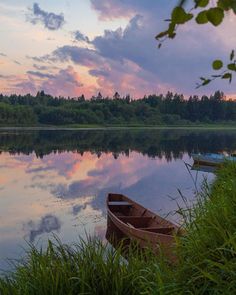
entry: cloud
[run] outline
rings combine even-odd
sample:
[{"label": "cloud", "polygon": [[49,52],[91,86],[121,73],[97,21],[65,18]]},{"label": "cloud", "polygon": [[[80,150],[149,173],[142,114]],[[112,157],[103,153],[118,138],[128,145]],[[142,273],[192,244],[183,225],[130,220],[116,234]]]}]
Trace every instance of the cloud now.
[{"label": "cloud", "polygon": [[29,16],[29,20],[32,24],[36,25],[34,24],[40,23],[44,25],[44,27],[50,30],[58,30],[62,28],[65,22],[64,16],[63,14],[59,14],[59,15],[52,12],[47,12],[43,10],[40,8],[38,3],[34,3],[33,6],[33,8],[31,10],[31,15]]},{"label": "cloud", "polygon": [[51,56],[45,56],[40,58],[45,59],[46,59],[54,61],[56,60],[60,62],[66,62],[71,61],[75,63],[75,64],[79,64],[87,67],[91,67],[99,65],[101,65],[104,61],[100,55],[96,50],[82,47],[66,45],[62,47],[60,47],[53,52]]},{"label": "cloud", "polygon": [[50,66],[43,65],[33,64],[33,66],[36,70],[41,71],[47,71],[56,70],[60,70],[60,68],[56,66],[54,66],[48,65]]},{"label": "cloud", "polygon": [[21,64],[19,61],[15,60],[13,60],[14,63],[18,65],[22,65]]},{"label": "cloud", "polygon": [[72,208],[72,214],[74,215],[78,215],[81,211],[86,209],[86,207],[89,203],[90,202],[86,202],[82,205],[74,205]]},{"label": "cloud", "polygon": [[78,74],[77,74],[72,66],[68,66],[66,69],[62,69],[55,75],[53,79],[48,79],[42,83],[41,87],[43,87],[40,89],[44,89],[46,93],[66,96],[74,96],[77,92],[78,94],[78,89],[82,87],[84,85],[80,82],[80,78]]},{"label": "cloud", "polygon": [[35,173],[44,172],[48,171],[55,170],[55,167],[53,166],[49,166],[43,167],[45,166],[39,166],[41,167],[33,168],[26,169],[26,173]]},{"label": "cloud", "polygon": [[61,227],[61,223],[59,219],[55,216],[49,214],[41,218],[40,222],[37,225],[33,220],[29,221],[25,227],[28,232],[29,230],[29,238],[30,242],[34,242],[37,236],[38,236],[44,233],[50,233],[53,231],[59,231]]},{"label": "cloud", "polygon": [[38,64],[33,64],[33,67],[38,70],[41,71],[45,71],[49,70],[50,67],[46,66],[36,65]]},{"label": "cloud", "polygon": [[99,186],[99,183],[95,181],[97,180],[95,179],[85,179],[87,180],[79,181],[75,181],[69,185],[61,184],[58,185],[53,188],[52,187],[51,193],[58,198],[63,199],[74,199],[79,198],[90,195],[94,195],[96,190]]},{"label": "cloud", "polygon": [[[106,31],[105,36],[106,41],[102,44],[104,40],[95,38],[91,43],[95,46],[95,49],[66,45],[59,48],[52,52],[52,54],[40,57],[40,59],[57,62],[70,62],[87,67],[91,75],[97,77],[97,83],[100,91],[106,90],[106,95],[113,95],[116,90],[125,95],[128,93],[135,97],[139,97],[143,96],[151,91],[156,92],[167,92],[170,88],[168,84],[160,81],[155,74],[145,69],[140,66],[121,50],[117,49],[114,49],[114,53],[111,52],[116,44],[116,39],[123,39],[123,33],[120,29],[114,32]],[[131,20],[130,25],[135,27],[140,26],[141,17],[138,16]],[[106,44],[110,49],[108,52],[105,48]],[[115,45],[111,45],[114,41]]]},{"label": "cloud", "polygon": [[72,207],[72,213],[73,215],[77,215],[81,210],[85,209],[85,206],[83,205],[76,205]]},{"label": "cloud", "polygon": [[4,75],[0,74],[0,79],[8,79],[13,77],[14,76],[8,75]]},{"label": "cloud", "polygon": [[12,88],[15,89],[21,93],[25,93],[36,94],[37,90],[38,92],[37,86],[34,80],[30,77],[26,78],[28,79],[22,79],[20,78],[21,81],[14,82],[12,85]]},{"label": "cloud", "polygon": [[121,2],[120,4],[122,5],[116,5],[115,1],[108,1],[90,0],[93,8],[99,12],[101,20],[102,19],[110,19],[118,17],[119,19],[121,16],[126,17],[130,17],[130,16],[133,11],[133,9],[127,9],[127,6],[123,5],[122,4],[123,1],[119,1]]},{"label": "cloud", "polygon": [[[171,91],[179,85],[180,81],[179,68],[185,67],[186,63],[181,56],[176,60],[176,56],[172,57],[170,53],[172,49],[168,49],[164,52],[158,51],[156,47],[156,42],[153,37],[157,26],[157,23],[141,15],[137,15],[132,18],[127,26],[124,30],[120,28],[114,31],[105,31],[104,35],[96,37],[92,42],[97,51],[105,59],[110,59],[114,62],[132,65],[137,70],[138,74],[132,77],[127,71],[123,71],[123,76],[129,75],[129,79],[137,85],[135,77],[136,76],[138,80],[142,79],[145,83],[153,81],[150,85],[150,91],[157,90],[152,87],[159,82],[162,84],[169,84]],[[178,85],[174,85],[176,81],[173,79],[170,80],[170,61],[173,66],[171,77],[175,76],[178,81]]]},{"label": "cloud", "polygon": [[65,97],[78,95],[81,90],[83,86],[83,82],[80,82],[81,78],[77,73],[72,66],[69,66],[65,69],[61,69],[56,73],[52,74],[48,73],[43,73],[39,71],[27,71],[27,76],[23,78],[15,78],[15,80],[21,80],[19,81],[13,81],[12,86],[15,90],[18,90],[18,92],[36,94],[38,90],[43,90],[47,93],[57,96],[65,96]]},{"label": "cloud", "polygon": [[[144,25],[144,19],[142,15],[137,15],[132,18],[127,26],[124,30],[120,28],[114,31],[109,30],[105,30],[104,35],[96,37],[92,42],[92,43],[101,56],[115,60],[121,61],[127,59],[137,63],[138,64],[141,57],[144,61],[146,59],[145,55],[145,51],[143,50],[143,46],[147,46],[150,41],[144,45],[145,44],[140,44],[134,51],[134,46],[137,46],[137,41],[141,41],[141,37],[144,42],[144,34],[146,32]],[[145,39],[146,43],[149,39],[148,34]],[[152,54],[154,51],[152,49]]]},{"label": "cloud", "polygon": [[[168,91],[185,93],[185,95],[196,94],[210,94],[219,88],[226,93],[236,93],[235,84],[228,85],[225,81],[215,81],[206,87],[196,90],[195,85],[201,75],[206,76],[212,74],[211,63],[213,59],[218,58],[228,59],[230,49],[235,43],[235,35],[232,29],[235,23],[235,16],[227,17],[224,23],[219,28],[215,28],[211,25],[199,26],[192,22],[185,26],[181,26],[175,39],[164,43],[162,48],[158,51],[155,35],[166,28],[167,24],[163,20],[169,17],[171,10],[176,4],[176,0],[161,0],[157,1],[149,0],[145,1],[141,0],[106,0],[102,1],[96,0],[90,0],[93,9],[104,19],[125,17],[129,20],[126,27],[113,30],[105,30],[102,34],[90,39],[78,30],[73,33],[75,40],[80,41],[76,44],[66,44],[43,56],[28,57],[38,63],[44,63],[44,66],[33,65],[36,71],[28,71],[29,78],[18,82],[18,86],[23,85],[28,89],[47,87],[53,95],[65,94],[68,92],[70,96],[76,96],[85,93],[90,96],[100,91],[105,95],[113,95],[116,90],[122,95],[130,94],[133,98],[140,98],[146,94],[159,93],[164,93]],[[57,63],[71,63],[81,67],[88,72],[83,77],[79,77],[73,68],[65,73],[70,75],[70,79],[79,81],[80,87],[76,83],[69,89],[70,83],[63,84],[60,71],[54,73],[53,66]],[[41,22],[48,13],[43,11],[36,2],[34,6],[36,13],[35,17]],[[42,71],[49,71],[43,75]],[[90,44],[80,44],[84,42]]]},{"label": "cloud", "polygon": [[5,57],[7,57],[7,55],[3,53],[0,52],[0,56]]},{"label": "cloud", "polygon": [[[113,31],[107,31],[102,35],[95,38],[92,42],[97,50],[104,58],[108,57],[115,60],[121,60],[126,59],[132,61],[142,69],[158,77],[159,81],[169,84],[172,91],[175,89],[188,94],[195,92],[200,93],[208,92],[208,94],[217,89],[221,89],[226,92],[234,92],[236,88],[223,82],[218,80],[206,87],[196,91],[194,82],[198,81],[200,75],[211,75],[211,63],[214,58],[227,57],[231,48],[233,48],[235,38],[231,29],[236,22],[234,15],[228,15],[224,22],[219,28],[215,28],[211,25],[202,27],[197,25],[193,22],[179,28],[177,36],[174,41],[167,41],[161,50],[157,50],[157,43],[154,39],[155,34],[166,28],[166,24],[163,20],[169,17],[171,10],[176,4],[175,0],[167,1],[162,0],[158,1],[126,0],[128,1],[116,0],[107,0],[101,1],[95,0],[91,0],[92,6],[99,14],[101,18],[120,18],[124,16],[132,17],[128,25],[124,30],[120,29]],[[137,19],[141,23],[137,26]],[[219,47],[218,44],[224,45]]]},{"label": "cloud", "polygon": [[82,33],[78,30],[74,32],[73,31],[73,35],[76,41],[83,41],[87,43],[91,43],[90,42],[89,38]]},{"label": "cloud", "polygon": [[27,71],[27,75],[28,74],[32,76],[35,76],[41,78],[55,79],[56,78],[55,75],[42,73],[38,71]]},{"label": "cloud", "polygon": [[36,62],[44,63],[49,61],[49,59],[51,59],[50,55],[48,54],[49,55],[45,55],[40,57],[36,56],[32,56],[26,55],[27,60],[28,59],[31,59],[35,61]]},{"label": "cloud", "polygon": [[99,69],[101,70],[97,69],[92,69],[88,71],[90,72],[88,73],[92,76],[97,77],[104,76],[102,77],[107,77],[109,76],[109,72],[105,70]]}]

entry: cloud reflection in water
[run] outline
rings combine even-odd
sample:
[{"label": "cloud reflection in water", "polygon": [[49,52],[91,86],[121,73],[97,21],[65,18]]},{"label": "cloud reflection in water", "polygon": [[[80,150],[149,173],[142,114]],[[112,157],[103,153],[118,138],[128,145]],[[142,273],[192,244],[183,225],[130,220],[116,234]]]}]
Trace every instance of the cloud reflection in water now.
[{"label": "cloud reflection in water", "polygon": [[38,236],[44,233],[50,233],[54,231],[59,232],[59,231],[61,227],[61,223],[59,219],[56,216],[48,214],[41,218],[40,222],[37,224],[33,221],[32,220],[27,223],[26,228],[29,232],[28,237],[29,235],[29,240],[30,242],[34,242],[37,236]]},{"label": "cloud reflection in water", "polygon": [[[176,209],[176,203],[168,197],[178,197],[177,189],[181,189],[188,199],[192,199],[194,186],[185,166],[184,161],[191,163],[190,152],[196,149],[202,152],[235,149],[235,133],[223,134],[219,131],[199,133],[193,132],[189,133],[168,131],[161,134],[157,131],[152,130],[143,132],[129,132],[124,134],[119,132],[97,131],[84,132],[80,131],[66,132],[53,131],[48,133],[43,132],[32,135],[28,134],[22,142],[25,133],[15,136],[5,137],[0,135],[0,147],[3,151],[0,155],[1,168],[0,189],[0,268],[2,256],[10,258],[18,246],[24,244],[23,239],[26,233],[29,240],[34,243],[40,235],[40,241],[46,242],[51,232],[56,232],[61,240],[68,243],[74,242],[86,230],[92,234],[97,231],[102,237],[106,223],[106,214],[105,199],[108,192],[124,193],[151,210],[165,216],[170,211]],[[203,173],[194,171],[193,173],[198,173],[198,182],[202,182]],[[16,246],[8,249],[7,244]],[[209,179],[214,178],[209,173]],[[6,152],[13,149],[13,153]]]}]

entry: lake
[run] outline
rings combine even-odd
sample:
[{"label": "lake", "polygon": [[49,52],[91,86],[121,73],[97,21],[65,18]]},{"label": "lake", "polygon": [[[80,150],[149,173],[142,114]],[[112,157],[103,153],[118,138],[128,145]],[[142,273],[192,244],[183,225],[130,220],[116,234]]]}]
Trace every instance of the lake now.
[{"label": "lake", "polygon": [[218,130],[213,131],[201,130],[142,129],[130,130],[0,130],[0,268],[5,270],[10,268],[6,258],[19,258],[29,242],[41,247],[55,234],[65,243],[74,243],[87,234],[96,235],[104,239],[106,228],[106,218],[105,199],[108,192],[116,192],[123,193],[155,212],[174,221],[178,221],[178,217],[174,212],[178,208],[178,204],[183,205],[178,188],[190,203],[194,201],[194,193],[200,186],[204,178],[211,182],[215,174],[199,171],[190,170],[192,152],[209,152],[236,151],[236,131]]}]

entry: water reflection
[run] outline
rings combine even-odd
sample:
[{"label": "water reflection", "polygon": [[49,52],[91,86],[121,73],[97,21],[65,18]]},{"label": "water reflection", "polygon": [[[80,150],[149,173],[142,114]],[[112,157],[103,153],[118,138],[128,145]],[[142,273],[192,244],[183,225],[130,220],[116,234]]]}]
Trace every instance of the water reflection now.
[{"label": "water reflection", "polygon": [[72,211],[73,215],[78,215],[80,212],[81,211],[86,209],[87,203],[83,204],[85,205],[76,205],[72,207]]},{"label": "water reflection", "polygon": [[53,232],[53,231],[58,233],[61,227],[61,223],[57,217],[49,214],[41,218],[40,222],[37,224],[32,220],[31,220],[27,223],[25,227],[28,232],[29,229],[29,235],[28,233],[29,239],[29,240],[31,243],[35,241],[36,237],[44,233],[49,233]]},{"label": "water reflection", "polygon": [[[218,152],[223,150],[231,151],[236,149],[236,132],[193,132],[181,130],[109,131],[23,131],[0,132],[0,268],[8,268],[2,261],[7,257],[17,257],[25,244],[24,238],[34,243],[46,241],[55,232],[63,242],[73,242],[86,232],[104,237],[106,228],[106,221],[105,198],[108,192],[124,193],[146,207],[159,214],[165,216],[176,209],[176,203],[173,198],[181,202],[177,190],[180,189],[189,200],[193,197],[194,186],[186,168],[184,162],[192,164],[191,152]],[[200,183],[206,174],[210,182],[213,178],[213,174],[199,171],[192,171]],[[175,215],[168,218],[175,220]]]},{"label": "water reflection", "polygon": [[71,151],[79,153],[82,157],[84,153],[89,151],[99,157],[104,153],[112,153],[115,159],[121,154],[128,156],[131,151],[136,151],[144,155],[151,157],[164,157],[168,161],[175,159],[181,158],[184,153],[199,152],[203,153],[210,152],[231,151],[236,150],[235,131],[225,130],[206,131],[194,130],[162,130],[155,129],[151,130],[121,130],[117,131],[101,130],[83,130],[79,131],[73,130],[61,131],[57,130],[49,131],[42,130],[34,131],[0,131],[0,152],[6,151],[13,155],[18,154],[28,155],[35,153],[37,157],[42,158],[47,155]]}]

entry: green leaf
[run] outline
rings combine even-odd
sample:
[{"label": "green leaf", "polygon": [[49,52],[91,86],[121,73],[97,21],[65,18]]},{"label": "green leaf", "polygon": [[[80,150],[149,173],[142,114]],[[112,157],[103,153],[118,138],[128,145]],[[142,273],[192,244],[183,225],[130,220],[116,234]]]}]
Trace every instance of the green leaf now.
[{"label": "green leaf", "polygon": [[229,82],[233,81],[232,80],[232,74],[230,73],[225,73],[222,77],[222,79],[229,79]]},{"label": "green leaf", "polygon": [[232,1],[231,7],[235,14],[236,14],[236,1],[234,1],[233,3]]},{"label": "green leaf", "polygon": [[224,10],[223,12],[222,8],[216,7],[212,8],[210,8],[207,12],[207,17],[209,22],[210,22],[215,26],[217,26],[223,21],[224,17]]},{"label": "green leaf", "polygon": [[223,66],[223,62],[220,60],[214,60],[212,64],[212,68],[215,70],[218,70],[222,68]]},{"label": "green leaf", "polygon": [[195,0],[195,5],[196,3],[195,8],[200,7],[205,7],[209,4],[209,0]]},{"label": "green leaf", "polygon": [[212,81],[209,79],[205,79],[205,80],[202,84],[202,86],[204,86],[210,83]]},{"label": "green leaf", "polygon": [[232,8],[232,0],[218,0],[217,5],[218,7],[223,9],[224,10],[228,10]]},{"label": "green leaf", "polygon": [[168,37],[173,39],[174,38],[176,34],[175,32],[176,24],[172,22],[169,25],[168,30],[162,32],[158,34],[155,38],[158,40],[168,35]]},{"label": "green leaf", "polygon": [[228,64],[227,67],[228,69],[232,71],[236,71],[236,64],[234,63],[230,63],[232,64]]},{"label": "green leaf", "polygon": [[206,12],[208,11],[202,11],[197,15],[196,20],[196,22],[199,24],[204,24],[208,22],[207,14]]},{"label": "green leaf", "polygon": [[175,32],[176,24],[172,22],[169,24],[168,33],[168,37],[172,39],[175,37],[176,33]]},{"label": "green leaf", "polygon": [[184,9],[184,8],[177,6],[179,7],[175,7],[172,12],[172,22],[176,24],[183,24],[192,19],[193,18],[193,14],[187,13],[186,12]]},{"label": "green leaf", "polygon": [[234,50],[232,50],[230,56],[230,60],[231,62],[234,58]]},{"label": "green leaf", "polygon": [[228,79],[233,75],[230,73],[225,73],[222,77],[222,79]]},{"label": "green leaf", "polygon": [[162,38],[167,35],[168,35],[168,30],[166,31],[164,31],[160,33],[155,37],[157,40]]},{"label": "green leaf", "polygon": [[176,35],[176,33],[174,32],[169,34],[169,38],[173,39]]}]

